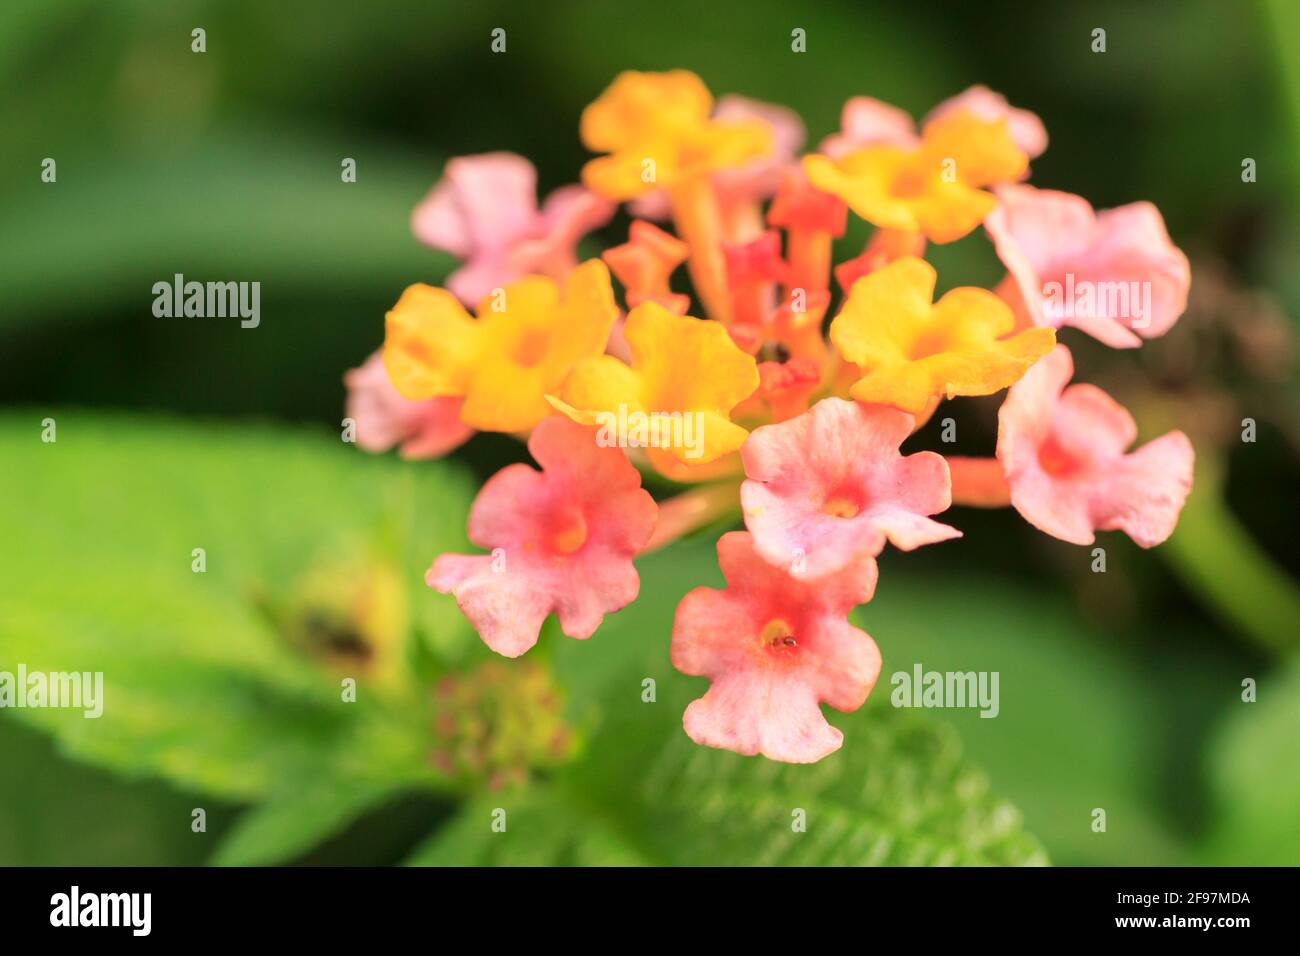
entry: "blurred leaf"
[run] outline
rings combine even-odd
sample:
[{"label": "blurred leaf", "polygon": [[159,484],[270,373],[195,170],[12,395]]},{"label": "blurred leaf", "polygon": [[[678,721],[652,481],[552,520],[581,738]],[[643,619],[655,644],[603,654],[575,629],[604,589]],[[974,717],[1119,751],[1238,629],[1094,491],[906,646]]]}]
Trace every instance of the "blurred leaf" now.
[{"label": "blurred leaf", "polygon": [[[127,781],[102,770],[64,760],[54,750],[53,740],[13,720],[0,719],[0,752],[5,770],[0,776],[0,866],[172,866],[201,864],[233,815],[229,807],[215,800],[179,791],[160,781]],[[207,833],[191,832],[192,810],[200,805],[207,811]]]},{"label": "blurred leaf", "polygon": [[1286,667],[1257,681],[1257,702],[1233,702],[1234,711],[1210,743],[1209,773],[1219,812],[1217,822],[1206,838],[1204,861],[1215,865],[1294,866],[1300,858],[1300,660],[1293,659]]},{"label": "blurred leaf", "polygon": [[[981,718],[975,709],[940,712],[960,734],[970,754],[987,771],[997,791],[1021,807],[1028,828],[1044,841],[1055,862],[1075,865],[1179,863],[1182,850],[1160,821],[1158,807],[1162,744],[1151,701],[1164,691],[1114,647],[1116,642],[1080,621],[1078,611],[1059,597],[999,580],[947,575],[907,576],[896,571],[910,556],[884,554],[881,581],[874,600],[854,613],[858,624],[871,634],[883,650],[884,668],[874,695],[889,700],[891,674],[912,671],[917,663],[930,672],[999,672],[1000,709],[995,719]],[[1091,830],[1093,808],[1107,811],[1107,833]],[[975,546],[954,542],[952,549]]]},{"label": "blurred leaf", "polygon": [[[0,325],[31,321],[53,322],[104,311],[106,303],[117,299],[151,322],[183,322],[195,319],[153,319],[153,284],[181,273],[189,280],[261,281],[264,318],[290,287],[311,291],[325,278],[333,292],[392,284],[394,301],[400,288],[415,281],[439,281],[450,265],[449,257],[420,246],[409,233],[410,210],[438,176],[439,157],[416,157],[380,147],[291,137],[282,129],[260,132],[246,128],[237,133],[218,131],[194,143],[107,154],[96,143],[59,156],[57,184],[42,184],[36,175],[11,185],[0,230],[0,285],[7,293]],[[344,155],[357,160],[357,182],[342,183],[340,164]]]},{"label": "blurred leaf", "polygon": [[243,814],[220,845],[211,862],[221,866],[251,866],[280,863],[308,851],[393,794],[395,788],[382,784],[326,778],[316,780],[299,780],[288,793],[272,795],[267,801]]},{"label": "blurred leaf", "polygon": [[[552,788],[543,785],[526,790],[485,797],[468,805],[452,820],[412,853],[405,863],[411,866],[608,866],[641,865],[648,862],[601,820],[566,799]],[[499,832],[492,827],[498,818],[504,821],[505,831]],[[498,811],[506,811],[503,819]]]},{"label": "blurred leaf", "polygon": [[[14,709],[13,715],[56,735],[64,751],[80,759],[243,800],[287,792],[300,780],[329,776],[357,782],[439,784],[427,761],[427,699],[407,669],[414,631],[463,633],[463,623],[440,603],[426,600],[421,570],[436,551],[460,545],[468,494],[464,480],[450,465],[374,459],[326,440],[260,427],[192,429],[168,422],[112,418],[70,410],[56,413],[58,442],[40,441],[42,413],[0,418],[0,455],[7,463],[0,500],[0,523],[24,548],[7,552],[0,570],[8,585],[0,598],[0,670],[104,672],[104,713],[86,720],[78,710]],[[312,571],[354,567],[400,568],[398,601],[369,633],[364,655],[349,661],[328,655],[327,631],[317,654],[295,643],[267,617],[266,601],[291,600]],[[357,680],[357,702],[341,701],[340,678]],[[207,572],[191,571],[192,548],[206,549]],[[372,594],[355,595],[364,611]],[[304,627],[316,626],[307,609]]]},{"label": "blurred leaf", "polygon": [[[1020,812],[990,793],[986,777],[966,762],[957,733],[939,721],[877,705],[835,722],[847,736],[841,750],[811,766],[781,764],[761,758],[749,758],[695,745],[677,725],[654,746],[637,746],[647,731],[616,721],[591,742],[592,760],[574,769],[566,790],[600,813],[615,818],[646,855],[661,862],[682,865],[1008,865],[1046,864],[1048,858],[1037,840],[1023,832]],[[630,717],[649,708],[636,702],[624,708]],[[676,710],[680,702],[675,697],[657,706]],[[795,823],[806,821],[806,832],[796,832]]]}]

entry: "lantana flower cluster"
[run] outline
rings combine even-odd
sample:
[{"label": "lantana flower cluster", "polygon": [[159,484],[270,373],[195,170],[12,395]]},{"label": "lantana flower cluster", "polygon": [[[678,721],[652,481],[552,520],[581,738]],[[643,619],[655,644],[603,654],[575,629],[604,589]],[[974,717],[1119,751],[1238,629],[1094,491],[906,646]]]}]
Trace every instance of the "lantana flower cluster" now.
[{"label": "lantana flower cluster", "polygon": [[[1097,212],[1081,197],[1028,185],[1029,164],[1048,147],[1040,119],[981,86],[941,103],[921,121],[868,96],[844,104],[841,129],[808,153],[799,117],[784,108],[731,96],[715,101],[697,75],[674,72],[621,74],[581,115],[580,138],[594,154],[576,183],[537,200],[535,168],[508,152],[455,158],[411,217],[415,237],[461,261],[442,288],[412,284],[387,314],[384,348],[346,378],[360,445],[422,459],[447,454],[479,430],[522,436],[539,468],[513,463],[485,482],[468,517],[468,538],[486,553],[437,555],[425,578],[431,588],[452,596],[489,648],[512,659],[533,647],[549,614],[569,638],[585,639],[638,596],[637,556],[739,509],[746,530],[724,533],[716,545],[726,588],[696,587],[677,606],[669,647],[674,667],[711,685],[684,713],[684,730],[700,744],[791,762],[817,762],[843,743],[819,705],[850,712],[863,704],[882,670],[879,648],[848,616],[873,597],[884,548],[908,551],[962,535],[939,516],[953,504],[1012,508],[1045,534],[1086,546],[1098,531],[1121,530],[1145,548],[1171,535],[1192,482],[1193,450],[1184,433],[1174,431],[1131,451],[1137,425],[1123,406],[1091,384],[1072,384],[1073,356],[1058,336],[1088,335],[1113,348],[1133,348],[1167,331],[1186,307],[1190,267],[1148,202]],[[901,448],[947,398],[1003,394],[995,456],[976,460]],[[1008,273],[996,290],[958,287],[935,299],[937,272],[923,257],[928,246],[959,240],[982,226]],[[632,217],[626,241],[583,261],[576,250],[586,234],[608,224],[622,203]],[[860,254],[836,264],[832,252],[852,213],[875,227]],[[641,485],[647,472],[688,487],[658,503]]]}]

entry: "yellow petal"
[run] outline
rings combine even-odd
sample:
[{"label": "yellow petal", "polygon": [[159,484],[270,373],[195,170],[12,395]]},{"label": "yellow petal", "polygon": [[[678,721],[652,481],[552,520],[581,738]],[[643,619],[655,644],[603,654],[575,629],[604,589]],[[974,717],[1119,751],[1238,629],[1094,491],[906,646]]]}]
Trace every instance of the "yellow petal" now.
[{"label": "yellow petal", "polygon": [[[617,315],[607,268],[601,260],[590,260],[576,267],[567,277],[562,295],[553,280],[533,275],[507,286],[498,301],[489,295],[480,310],[480,329],[486,343],[474,368],[461,414],[463,421],[479,429],[510,432],[527,430],[552,412],[545,395],[556,391],[578,362],[602,353]],[[494,302],[500,302],[500,312],[493,309]]]},{"label": "yellow petal", "polygon": [[647,142],[637,147],[629,148],[613,154],[592,159],[585,164],[581,172],[582,183],[589,189],[611,201],[621,202],[643,195],[677,179],[675,148],[670,144],[659,142]]},{"label": "yellow petal", "polygon": [[970,186],[977,187],[1019,180],[1028,169],[1028,156],[1016,146],[1005,119],[986,121],[967,111],[958,111],[927,124],[923,131],[922,149],[936,164],[951,158],[957,179]]},{"label": "yellow petal", "polygon": [[931,303],[937,278],[934,268],[925,260],[915,257],[904,257],[855,281],[843,308],[830,325],[830,338],[842,357],[855,365],[867,367],[910,359],[913,343],[930,318]]},{"label": "yellow petal", "polygon": [[729,411],[755,391],[760,381],[755,360],[737,347],[722,324],[672,313],[649,301],[631,310],[624,330],[632,355],[631,367],[608,355],[579,361],[565,382],[559,399],[551,404],[572,418],[585,424],[599,424],[598,417],[637,413],[691,416],[691,441],[665,449],[678,460],[693,465],[705,464],[738,449],[749,433],[729,420]]},{"label": "yellow petal", "polygon": [[595,424],[595,412],[616,412],[621,404],[629,411],[647,411],[641,396],[642,379],[634,370],[613,356],[602,355],[582,360],[577,363],[565,381],[561,390],[562,403],[552,400],[552,404],[575,421],[585,424]]},{"label": "yellow petal", "polygon": [[725,327],[719,323],[675,314],[651,301],[632,309],[625,326],[625,336],[632,354],[633,366],[643,379],[646,406],[658,410],[702,409],[726,413],[758,389],[759,379],[755,360],[736,345]]},{"label": "yellow petal", "polygon": [[929,304],[937,278],[932,267],[921,259],[907,257],[856,281],[840,315],[831,324],[831,339],[844,359],[860,367],[864,375],[849,391],[859,401],[893,405],[918,415],[935,396],[988,395],[1015,383],[1036,360],[1052,348],[1055,335],[1052,329],[1032,329],[1007,339],[998,338],[1014,328],[1014,316],[1004,302],[985,289],[955,288],[933,306]]},{"label": "yellow petal", "polygon": [[834,195],[846,203],[861,218],[881,228],[909,232],[920,231],[920,224],[912,199],[900,196],[896,184],[910,163],[910,152],[892,147],[868,147],[837,160],[818,154],[806,155],[802,161],[805,174],[815,188]]},{"label": "yellow petal", "polygon": [[389,377],[397,391],[408,399],[419,400],[445,395],[462,395],[482,346],[480,330],[455,297],[445,290],[416,283],[406,289],[396,305],[387,313],[384,360]]},{"label": "yellow petal", "polygon": [[651,136],[657,131],[681,128],[705,121],[712,110],[713,99],[702,79],[688,70],[674,70],[660,73],[629,71],[621,72],[600,97],[584,109],[580,122],[580,134],[585,147],[594,152],[615,152],[634,142]]},{"label": "yellow petal", "polygon": [[954,241],[967,235],[984,221],[997,205],[996,197],[990,193],[959,182],[950,183],[938,182],[928,192],[910,203],[920,231],[932,241],[941,244]]}]

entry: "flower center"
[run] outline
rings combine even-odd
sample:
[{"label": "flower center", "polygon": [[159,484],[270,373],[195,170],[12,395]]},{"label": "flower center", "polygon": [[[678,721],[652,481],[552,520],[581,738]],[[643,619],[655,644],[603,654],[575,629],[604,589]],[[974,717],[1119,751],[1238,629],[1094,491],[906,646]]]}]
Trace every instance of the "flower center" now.
[{"label": "flower center", "polygon": [[825,502],[822,509],[823,513],[836,518],[853,518],[861,511],[860,507],[856,501],[844,496],[835,496]]},{"label": "flower center", "polygon": [[949,350],[953,344],[950,340],[948,329],[941,327],[932,327],[919,332],[913,340],[909,350],[910,356],[913,360],[917,360],[932,356]]},{"label": "flower center", "polygon": [[797,643],[792,629],[786,621],[779,619],[773,619],[766,624],[760,634],[760,641],[765,646],[775,648],[793,648]]},{"label": "flower center", "polygon": [[523,331],[516,343],[513,353],[514,360],[519,366],[529,367],[537,364],[544,358],[549,342],[549,333],[545,330],[531,329]]},{"label": "flower center", "polygon": [[1049,435],[1039,448],[1038,453],[1039,465],[1050,475],[1061,476],[1080,469],[1083,464],[1081,460],[1060,444],[1054,436]]},{"label": "flower center", "polygon": [[556,552],[562,554],[571,554],[582,547],[587,539],[588,531],[584,516],[580,510],[574,508],[560,516],[553,524],[549,539],[550,547]]}]

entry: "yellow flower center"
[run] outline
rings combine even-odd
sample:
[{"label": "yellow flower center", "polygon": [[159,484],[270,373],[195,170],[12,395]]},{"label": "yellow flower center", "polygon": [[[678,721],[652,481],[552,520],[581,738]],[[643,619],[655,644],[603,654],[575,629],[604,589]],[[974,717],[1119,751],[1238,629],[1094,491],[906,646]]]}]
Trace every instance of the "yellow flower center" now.
[{"label": "yellow flower center", "polygon": [[793,648],[797,643],[792,628],[786,621],[779,619],[773,619],[766,624],[760,634],[760,642],[765,646],[775,648]]},{"label": "yellow flower center", "polygon": [[836,496],[827,500],[823,506],[823,513],[833,517],[842,518],[851,518],[856,516],[861,510],[857,502],[843,496]]},{"label": "yellow flower center", "polygon": [[587,539],[588,531],[584,516],[580,510],[572,509],[556,520],[549,538],[550,547],[556,552],[562,554],[571,554],[581,548]]},{"label": "yellow flower center", "polygon": [[522,332],[513,350],[514,361],[520,366],[529,367],[536,365],[545,357],[549,343],[550,336],[548,330],[538,329],[527,329]]}]

